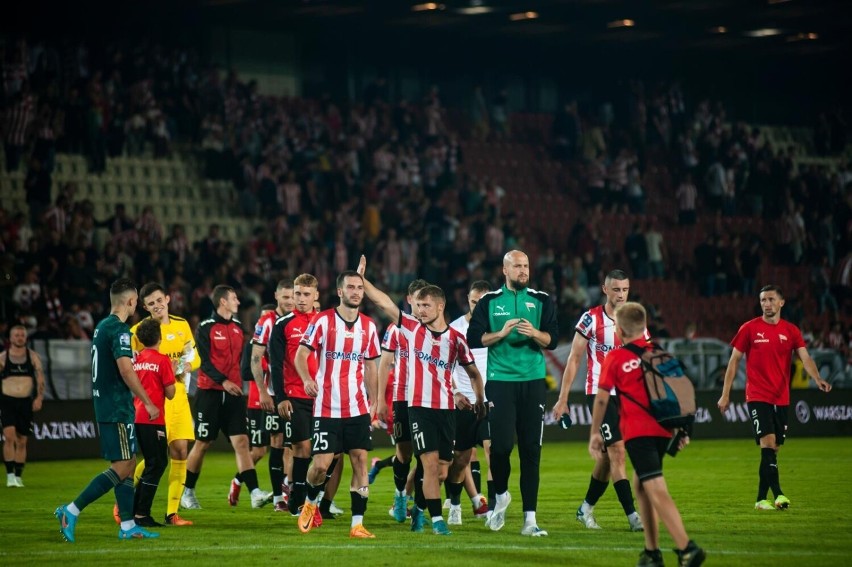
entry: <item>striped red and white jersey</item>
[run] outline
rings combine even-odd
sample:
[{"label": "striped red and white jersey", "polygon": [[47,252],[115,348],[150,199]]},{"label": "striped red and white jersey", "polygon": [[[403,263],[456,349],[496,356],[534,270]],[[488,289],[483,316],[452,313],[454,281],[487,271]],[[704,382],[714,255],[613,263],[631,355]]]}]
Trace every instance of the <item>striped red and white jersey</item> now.
[{"label": "striped red and white jersey", "polygon": [[[585,312],[581,317],[575,328],[578,333],[588,340],[587,351],[587,365],[586,394],[593,395],[597,393],[600,374],[604,359],[609,352],[623,345],[617,334],[615,321],[606,314],[605,305],[598,305]],[[650,340],[650,335],[646,328],[644,335],[646,340]],[[614,388],[611,392],[611,396],[616,394]]]},{"label": "striped red and white jersey", "polygon": [[[277,319],[280,316],[276,310],[272,310],[261,317],[257,322],[253,336],[251,340],[252,344],[266,347],[269,343],[270,335]],[[268,354],[264,352],[264,358],[268,358]]]},{"label": "striped red and white jersey", "polygon": [[597,392],[600,373],[605,358],[608,353],[622,344],[616,333],[616,323],[606,313],[603,305],[598,305],[585,312],[581,317],[575,328],[578,333],[588,340],[587,351],[587,363],[586,394],[594,396]]},{"label": "striped red and white jersey", "polygon": [[467,365],[474,363],[474,357],[467,343],[466,337],[451,327],[439,333],[429,329],[413,316],[401,312],[398,324],[400,335],[406,338],[409,345],[407,402],[410,407],[422,407],[436,409],[454,409],[452,389],[452,376],[456,364]]},{"label": "striped red and white jersey", "polygon": [[399,327],[395,324],[391,323],[386,330],[381,345],[382,350],[395,353],[394,362],[392,389],[392,401],[396,402],[401,401],[407,401],[407,384],[408,362],[410,353],[407,338],[399,333]]},{"label": "striped red and white jersey", "polygon": [[350,322],[343,319],[335,308],[319,312],[311,322],[301,343],[316,352],[319,365],[316,377],[318,388],[318,394],[314,403],[314,417],[341,418],[357,417],[368,413],[369,409],[364,379],[364,361],[379,358],[380,349],[376,324],[368,317],[359,313],[357,319]]}]

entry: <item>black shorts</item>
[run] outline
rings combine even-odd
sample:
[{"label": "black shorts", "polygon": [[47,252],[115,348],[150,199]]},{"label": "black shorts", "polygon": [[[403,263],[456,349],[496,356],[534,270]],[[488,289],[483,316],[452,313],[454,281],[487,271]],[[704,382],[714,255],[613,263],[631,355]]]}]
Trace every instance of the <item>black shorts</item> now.
[{"label": "black shorts", "polygon": [[247,412],[247,426],[250,444],[251,447],[265,447],[270,445],[270,436],[281,433],[280,416],[275,412],[270,412],[260,409],[249,409]]},{"label": "black shorts", "polygon": [[28,436],[33,434],[33,412],[32,408],[33,398],[29,397],[21,398],[13,397],[5,395],[0,395],[0,421],[2,428],[6,428],[14,426],[17,434],[23,436]]},{"label": "black shorts", "polygon": [[759,446],[761,437],[774,433],[776,440],[776,445],[783,445],[786,437],[788,420],[788,406],[781,406],[775,405],[765,402],[747,402],[749,413],[751,418],[756,442]]},{"label": "black shorts", "polygon": [[635,472],[640,481],[642,482],[663,476],[662,461],[669,443],[670,439],[663,437],[637,437],[625,442],[625,448]]},{"label": "black shorts", "polygon": [[487,419],[478,420],[473,410],[457,410],[455,416],[455,451],[465,451],[478,445],[483,446],[484,441],[489,439],[489,431]]},{"label": "black shorts", "polygon": [[290,419],[284,422],[285,432],[285,447],[291,447],[294,443],[298,443],[311,439],[312,434],[313,414],[313,399],[293,398],[289,398],[293,410]]},{"label": "black shorts", "polygon": [[220,430],[227,436],[247,435],[247,400],[245,396],[234,396],[223,391],[204,389],[198,389],[195,395],[195,435],[197,440],[206,441],[214,441],[217,437]]},{"label": "black shorts", "polygon": [[[135,430],[138,442],[139,449],[145,462],[145,468],[143,472],[142,479],[147,481],[152,484],[156,484],[160,479],[168,464],[168,446],[166,432],[166,426],[159,424],[135,424]],[[157,478],[146,478],[144,471],[152,471]]]},{"label": "black shorts", "polygon": [[516,437],[518,446],[526,458],[537,461],[540,455],[543,436],[547,385],[543,378],[527,381],[513,381],[489,380],[486,384],[486,396],[490,404],[488,419],[492,454],[501,455],[509,455],[513,451]]},{"label": "black shorts", "polygon": [[[600,429],[600,432],[604,441],[605,448],[623,440],[622,439],[620,425],[618,403],[617,397],[611,395],[608,402]],[[591,412],[593,412],[595,395],[587,395],[587,406]]]},{"label": "black shorts", "polygon": [[456,410],[437,409],[418,407],[408,407],[410,423],[411,437],[414,444],[414,451],[416,455],[437,451],[440,460],[449,461],[453,460],[454,441],[456,425]]},{"label": "black shorts", "polygon": [[406,401],[393,401],[393,429],[392,436],[395,444],[403,442],[411,442],[410,419],[408,405]]},{"label": "black shorts", "polygon": [[372,451],[371,426],[370,414],[365,414],[360,416],[345,418],[331,418],[315,417],[313,421],[312,444],[312,455],[332,453],[336,454],[360,449]]}]

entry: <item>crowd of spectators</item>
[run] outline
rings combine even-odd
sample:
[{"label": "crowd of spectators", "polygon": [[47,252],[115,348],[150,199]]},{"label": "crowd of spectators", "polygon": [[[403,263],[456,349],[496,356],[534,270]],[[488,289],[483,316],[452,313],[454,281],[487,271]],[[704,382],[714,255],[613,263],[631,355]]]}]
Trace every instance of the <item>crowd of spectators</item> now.
[{"label": "crowd of spectators", "polygon": [[[490,98],[477,86],[468,107],[468,128],[459,133],[450,122],[438,86],[431,87],[419,101],[391,100],[386,79],[379,77],[354,101],[265,96],[254,83],[204,64],[194,51],[141,42],[130,47],[34,44],[18,41],[3,45],[3,135],[6,171],[16,171],[24,161],[30,217],[0,210],[7,289],[15,316],[46,336],[85,339],[107,307],[103,303],[108,282],[119,276],[166,282],[174,310],[196,320],[210,313],[208,294],[217,282],[237,287],[246,309],[246,325],[277,279],[305,271],[315,274],[327,291],[338,271],[354,266],[360,253],[367,253],[382,285],[398,294],[415,275],[441,284],[449,294],[451,314],[463,310],[467,283],[475,278],[499,281],[502,252],[513,247],[534,249],[505,198],[517,196],[497,179],[472,175],[464,166],[461,138],[496,141],[512,140],[507,93],[499,89]],[[551,292],[565,322],[574,320],[582,309],[597,301],[603,268],[598,251],[601,227],[588,220],[607,212],[630,213],[636,222],[623,247],[634,279],[683,276],[669,261],[664,234],[655,215],[646,215],[649,171],[665,167],[677,179],[666,198],[678,203],[680,224],[689,225],[700,215],[754,215],[779,225],[778,240],[767,243],[757,234],[712,233],[696,251],[689,272],[703,294],[753,293],[760,262],[813,263],[812,285],[821,310],[840,311],[846,297],[838,297],[832,273],[849,252],[850,206],[847,188],[852,174],[844,164],[835,175],[815,166],[795,171],[793,149],[772,147],[761,132],[729,121],[723,104],[700,100],[692,106],[678,84],[648,85],[635,80],[621,89],[624,100],[569,102],[555,115],[551,140],[554,157],[577,166],[592,211],[561,250],[536,250],[537,286]],[[66,184],[50,202],[55,152],[84,153],[94,176],[104,171],[107,155],[168,155],[178,147],[198,154],[202,176],[234,183],[234,211],[261,223],[247,242],[228,242],[215,224],[199,242],[189,242],[180,224],[164,229],[149,209],[133,220],[119,205],[110,219],[94,219],[92,203],[77,198],[74,184]],[[98,246],[97,229],[109,235],[104,246]]]}]

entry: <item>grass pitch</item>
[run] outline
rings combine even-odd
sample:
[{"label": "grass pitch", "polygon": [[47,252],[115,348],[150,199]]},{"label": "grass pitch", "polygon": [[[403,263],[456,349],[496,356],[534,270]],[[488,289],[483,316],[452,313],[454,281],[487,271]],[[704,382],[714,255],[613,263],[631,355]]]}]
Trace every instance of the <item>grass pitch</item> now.
[{"label": "grass pitch", "polygon": [[[196,524],[191,527],[161,527],[158,540],[119,541],[111,512],[114,499],[107,495],[81,514],[74,545],[62,541],[52,510],[74,498],[92,476],[106,468],[104,461],[90,460],[31,463],[25,469],[26,489],[0,488],[0,565],[111,565],[135,563],[158,566],[216,561],[255,564],[383,566],[468,564],[473,565],[525,565],[538,564],[595,566],[634,565],[643,545],[642,534],[631,533],[611,487],[595,508],[601,531],[586,530],[573,516],[584,495],[593,464],[583,443],[549,443],[544,445],[538,521],[551,534],[546,538],[525,538],[519,534],[522,523],[517,461],[509,485],[514,498],[503,531],[493,533],[471,515],[469,503],[464,499],[464,525],[452,527],[452,537],[433,536],[430,531],[415,535],[386,514],[392,500],[392,471],[383,470],[372,487],[365,525],[377,536],[375,540],[349,540],[349,495],[344,488],[335,500],[347,514],[306,535],[299,534],[294,517],[273,512],[271,506],[253,511],[246,493],[237,508],[228,507],[226,494],[235,463],[231,454],[208,453],[197,491],[203,510],[181,513]],[[790,566],[849,565],[852,561],[852,496],[847,483],[852,466],[852,442],[847,438],[791,439],[781,451],[779,462],[782,485],[793,503],[787,512],[754,512],[759,450],[750,440],[696,441],[675,458],[666,458],[665,477],[683,516],[689,535],[708,551],[707,565]],[[662,528],[661,544],[667,564],[675,565],[672,540]],[[165,513],[165,476],[154,505],[154,514],[159,520]],[[258,467],[262,488],[269,484],[265,459]],[[374,456],[387,456],[391,449],[375,450]],[[347,462],[342,485],[347,487],[349,475]]]}]

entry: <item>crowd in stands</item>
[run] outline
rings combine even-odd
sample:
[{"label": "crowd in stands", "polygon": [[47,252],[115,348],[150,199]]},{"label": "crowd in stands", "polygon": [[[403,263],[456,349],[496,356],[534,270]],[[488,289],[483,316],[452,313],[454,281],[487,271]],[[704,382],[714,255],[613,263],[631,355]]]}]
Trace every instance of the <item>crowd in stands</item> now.
[{"label": "crowd in stands", "polygon": [[[415,275],[441,284],[448,293],[451,314],[464,309],[466,286],[475,278],[499,282],[502,253],[515,247],[533,250],[537,283],[557,301],[566,337],[579,311],[597,300],[603,270],[597,248],[606,226],[589,226],[604,213],[629,214],[634,226],[623,247],[634,279],[684,277],[680,267],[671,265],[656,215],[647,209],[649,177],[664,167],[677,182],[657,188],[678,207],[680,224],[692,225],[699,216],[751,215],[777,225],[775,242],[765,242],[759,234],[711,232],[689,263],[690,275],[702,295],[755,292],[757,267],[763,262],[811,265],[812,293],[820,309],[840,315],[849,304],[834,275],[848,257],[852,226],[851,171],[845,163],[833,174],[818,165],[796,170],[791,147],[773,147],[760,131],[729,120],[723,104],[698,98],[693,105],[678,84],[629,83],[618,100],[570,101],[555,115],[548,143],[554,158],[572,164],[584,187],[583,204],[595,212],[578,225],[563,249],[552,250],[527,240],[499,179],[472,175],[464,166],[463,140],[512,141],[507,93],[499,90],[490,99],[479,86],[472,94],[465,125],[450,123],[439,87],[430,88],[419,101],[391,100],[386,80],[378,78],[355,101],[262,96],[257,85],[203,63],[194,50],[170,48],[144,41],[129,47],[17,42],[2,45],[2,131],[6,172],[25,170],[29,216],[0,208],[6,294],[13,303],[6,316],[25,321],[44,337],[87,338],[106,308],[104,300],[109,282],[119,276],[166,282],[174,311],[196,320],[210,314],[209,292],[216,283],[232,284],[241,296],[248,324],[278,278],[309,271],[319,278],[321,289],[330,290],[336,275],[366,253],[381,285],[398,294]],[[163,228],[149,209],[134,220],[119,205],[110,219],[94,219],[92,202],[77,197],[73,182],[54,189],[51,176],[57,152],[85,154],[92,176],[103,172],[109,155],[168,157],[174,151],[197,157],[203,177],[234,183],[234,210],[245,218],[263,221],[247,242],[227,242],[214,224],[205,239],[190,243],[180,225]],[[97,246],[97,229],[109,231],[105,246]]]}]

